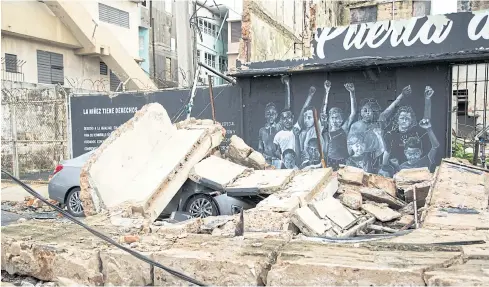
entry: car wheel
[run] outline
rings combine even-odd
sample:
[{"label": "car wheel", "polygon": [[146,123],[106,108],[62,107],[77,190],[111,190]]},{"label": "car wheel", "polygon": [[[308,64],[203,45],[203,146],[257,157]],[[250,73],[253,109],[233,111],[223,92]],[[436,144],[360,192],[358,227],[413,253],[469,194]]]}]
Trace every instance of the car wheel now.
[{"label": "car wheel", "polygon": [[69,193],[66,199],[65,205],[66,205],[68,212],[72,215],[76,217],[83,217],[84,213],[82,203],[80,197],[80,188],[73,188]]},{"label": "car wheel", "polygon": [[186,212],[189,212],[193,218],[199,218],[197,217],[204,218],[210,216],[218,216],[218,208],[216,204],[210,196],[200,194],[191,198],[188,202],[186,206]]}]

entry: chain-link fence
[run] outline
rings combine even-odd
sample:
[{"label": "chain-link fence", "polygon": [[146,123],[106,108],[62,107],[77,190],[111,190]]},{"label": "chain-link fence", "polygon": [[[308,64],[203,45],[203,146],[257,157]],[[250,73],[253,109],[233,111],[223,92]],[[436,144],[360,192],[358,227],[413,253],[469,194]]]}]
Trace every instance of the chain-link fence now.
[{"label": "chain-link fence", "polygon": [[40,85],[25,83],[2,81],[2,88],[1,109],[2,114],[1,155],[1,166],[23,180],[34,180],[47,181],[50,174],[58,163],[68,157],[67,140],[67,97],[63,87],[51,85]]}]

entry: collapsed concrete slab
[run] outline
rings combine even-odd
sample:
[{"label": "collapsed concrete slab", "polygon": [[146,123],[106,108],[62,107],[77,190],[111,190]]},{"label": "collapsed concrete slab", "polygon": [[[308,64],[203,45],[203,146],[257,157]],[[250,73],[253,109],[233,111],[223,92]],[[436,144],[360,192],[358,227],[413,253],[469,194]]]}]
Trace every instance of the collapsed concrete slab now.
[{"label": "collapsed concrete slab", "polygon": [[[284,240],[274,239],[265,240],[246,238],[221,238],[213,237],[211,242],[202,236],[190,236],[176,242],[171,249],[156,252],[152,255],[156,261],[166,266],[189,275],[198,280],[207,284],[215,286],[230,286],[234,285],[247,286],[263,286],[267,279],[267,274],[276,257],[278,252],[286,242]],[[188,286],[188,282],[183,281],[160,269],[154,269],[154,286],[166,285],[171,286]]]},{"label": "collapsed concrete slab", "polygon": [[341,202],[337,199],[331,197],[320,201],[316,201],[310,204],[311,209],[322,219],[328,218],[329,219],[343,229],[347,229],[356,219]]},{"label": "collapsed concrete slab", "polygon": [[255,169],[262,170],[266,168],[267,164],[265,159],[262,154],[254,150],[244,142],[245,141],[234,134],[230,139],[230,140],[226,154],[225,154],[227,158],[236,163],[241,165]]},{"label": "collapsed concrete slab", "polygon": [[468,260],[467,262],[460,264],[456,264],[447,268],[437,268],[434,270],[426,272],[424,277],[427,284],[427,286],[489,286],[489,276],[488,272],[489,268],[489,261],[485,260]]},{"label": "collapsed concrete slab", "polygon": [[423,275],[427,269],[449,265],[461,259],[462,252],[438,251],[426,252],[427,250],[413,248],[411,251],[403,246],[397,250],[395,246],[376,247],[362,246],[358,247],[348,246],[337,246],[330,244],[325,244],[303,240],[295,240],[288,243],[281,251],[276,262],[272,267],[267,276],[267,286],[394,286],[425,286]]},{"label": "collapsed concrete slab", "polygon": [[396,183],[396,187],[401,190],[404,190],[415,184],[426,182],[430,182],[432,179],[432,175],[427,167],[422,168],[403,169],[394,175],[394,179]]},{"label": "collapsed concrete slab", "polygon": [[189,178],[195,182],[203,185],[214,190],[224,191],[225,187],[235,181],[235,180],[246,172],[250,173],[253,170],[215,156],[210,156],[197,164],[190,170]]},{"label": "collapsed concrete slab", "polygon": [[396,209],[400,209],[406,205],[405,203],[395,197],[392,196],[383,190],[375,188],[362,188],[361,187],[360,192],[363,198],[376,202],[381,203],[385,203],[391,208]]},{"label": "collapsed concrete slab", "polygon": [[311,201],[318,193],[324,191],[325,186],[329,186],[330,182],[334,180],[331,176],[333,170],[329,168],[319,168],[321,169],[316,169],[304,171],[298,171],[286,186],[284,189],[269,196],[265,199],[257,204],[256,209],[267,210],[278,212],[290,212],[299,207],[303,203]]},{"label": "collapsed concrete slab", "polygon": [[484,169],[443,160],[437,170],[432,187],[426,201],[426,209],[422,215],[423,227],[433,229],[489,229],[489,214],[487,210],[489,201],[489,173]]},{"label": "collapsed concrete slab", "polygon": [[1,268],[11,274],[19,274],[31,276],[46,281],[58,282],[60,277],[75,278],[78,284],[101,286],[104,282],[103,275],[100,271],[99,252],[98,247],[105,246],[102,242],[74,224],[65,224],[28,221],[22,224],[18,224],[2,227],[1,246]]},{"label": "collapsed concrete slab", "polygon": [[392,178],[387,178],[377,174],[369,174],[368,177],[368,187],[375,188],[385,191],[385,192],[393,197],[397,197],[397,190],[395,182]]},{"label": "collapsed concrete slab", "polygon": [[164,108],[160,104],[154,103],[145,106],[130,120],[121,126],[109,136],[90,158],[82,169],[80,178],[81,186],[81,196],[86,215],[93,215],[103,209],[112,209],[124,203],[141,210],[152,220],[156,219],[187,179],[191,168],[206,156],[209,152],[220,144],[224,136],[224,130],[219,124],[215,124],[211,121],[203,121],[193,119],[177,125],[173,125]]},{"label": "collapsed concrete slab", "polygon": [[374,216],[376,218],[382,222],[387,222],[401,217],[403,215],[402,214],[389,208],[384,202],[384,204],[380,204],[373,202],[367,202],[362,205],[362,209],[363,209]]},{"label": "collapsed concrete slab", "polygon": [[231,196],[246,196],[262,194],[271,194],[283,189],[290,181],[294,174],[294,170],[289,170],[285,169],[283,170],[256,170],[248,175],[239,178],[225,188],[226,192]]},{"label": "collapsed concrete slab", "polygon": [[357,185],[364,185],[366,180],[366,177],[364,172],[362,169],[350,166],[345,166],[341,168],[340,168],[338,172],[338,178],[340,182],[345,183]]}]

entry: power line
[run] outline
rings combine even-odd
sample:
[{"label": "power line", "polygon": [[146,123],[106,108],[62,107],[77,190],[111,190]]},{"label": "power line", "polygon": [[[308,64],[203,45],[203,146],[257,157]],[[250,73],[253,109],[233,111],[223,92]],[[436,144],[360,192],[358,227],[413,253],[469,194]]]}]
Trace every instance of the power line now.
[{"label": "power line", "polygon": [[207,286],[207,285],[182,273],[179,272],[154,261],[138,252],[137,252],[118,243],[111,238],[88,226],[83,223],[64,210],[50,202],[30,187],[9,173],[2,169],[1,172],[5,174],[15,182],[25,189],[28,193],[37,198],[76,224],[84,228],[91,233],[101,239],[107,242],[145,262],[153,266],[160,268],[174,276],[181,279],[196,285],[201,286]]}]

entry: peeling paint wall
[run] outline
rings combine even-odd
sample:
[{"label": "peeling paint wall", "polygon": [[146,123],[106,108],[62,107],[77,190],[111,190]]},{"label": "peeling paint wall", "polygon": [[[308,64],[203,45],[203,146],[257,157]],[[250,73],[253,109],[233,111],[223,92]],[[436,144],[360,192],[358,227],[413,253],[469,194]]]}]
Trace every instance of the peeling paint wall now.
[{"label": "peeling paint wall", "polygon": [[239,50],[239,59],[245,61],[283,60],[310,56],[310,43],[317,28],[326,26],[330,27],[342,24],[344,15],[341,2],[329,0],[312,0],[308,1],[296,0],[279,0],[275,1],[265,0],[243,0],[242,29],[242,39]]}]

